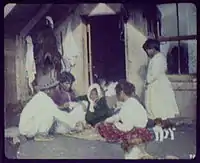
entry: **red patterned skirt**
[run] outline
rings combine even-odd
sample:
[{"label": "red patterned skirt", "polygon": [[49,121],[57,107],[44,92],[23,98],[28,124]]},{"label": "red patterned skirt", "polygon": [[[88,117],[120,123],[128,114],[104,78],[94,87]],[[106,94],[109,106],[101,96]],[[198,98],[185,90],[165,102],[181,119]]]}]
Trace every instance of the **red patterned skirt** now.
[{"label": "red patterned skirt", "polygon": [[105,141],[112,142],[117,142],[122,143],[124,149],[125,148],[129,148],[131,145],[131,147],[137,144],[139,144],[151,141],[152,139],[153,141],[154,135],[146,128],[135,128],[132,130],[128,132],[124,132],[119,130],[114,124],[110,123],[98,123],[95,127],[101,136],[107,140]]}]

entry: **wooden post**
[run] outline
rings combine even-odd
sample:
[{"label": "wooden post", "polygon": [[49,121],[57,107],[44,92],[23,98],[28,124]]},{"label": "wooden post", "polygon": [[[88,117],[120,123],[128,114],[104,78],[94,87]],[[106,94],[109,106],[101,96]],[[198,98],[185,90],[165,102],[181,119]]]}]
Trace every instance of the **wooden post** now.
[{"label": "wooden post", "polygon": [[16,58],[15,62],[16,70],[16,82],[17,96],[17,100],[22,100],[22,101],[27,99],[28,95],[28,85],[26,77],[26,69],[25,65],[26,59],[25,54],[26,56],[25,46],[25,42],[21,36],[16,36]]},{"label": "wooden post", "polygon": [[4,37],[4,106],[5,106],[9,103],[15,103],[17,102],[17,98],[16,91],[17,93],[16,86],[16,76],[15,78],[16,70],[16,65],[15,67],[16,59],[16,54],[15,56],[16,50],[15,37],[11,37],[7,38]]},{"label": "wooden post", "polygon": [[83,50],[83,59],[84,65],[83,63],[84,69],[84,81],[85,89],[84,91],[86,94],[89,86],[89,71],[88,66],[89,68],[88,61],[88,50],[87,35],[87,25],[86,21],[82,18],[82,31],[83,37],[82,35]]}]

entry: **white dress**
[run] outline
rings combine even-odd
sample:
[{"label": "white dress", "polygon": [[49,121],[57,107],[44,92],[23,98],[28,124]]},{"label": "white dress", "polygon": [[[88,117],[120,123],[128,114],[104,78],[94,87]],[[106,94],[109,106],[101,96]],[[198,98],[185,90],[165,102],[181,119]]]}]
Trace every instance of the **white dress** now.
[{"label": "white dress", "polygon": [[148,66],[147,79],[146,79],[149,84],[145,93],[145,105],[148,113],[148,117],[151,119],[160,118],[165,119],[170,118],[174,118],[176,114],[177,115],[179,114],[179,110],[176,101],[172,86],[167,76],[166,75],[167,66],[166,57],[161,53],[157,53],[150,61]]}]

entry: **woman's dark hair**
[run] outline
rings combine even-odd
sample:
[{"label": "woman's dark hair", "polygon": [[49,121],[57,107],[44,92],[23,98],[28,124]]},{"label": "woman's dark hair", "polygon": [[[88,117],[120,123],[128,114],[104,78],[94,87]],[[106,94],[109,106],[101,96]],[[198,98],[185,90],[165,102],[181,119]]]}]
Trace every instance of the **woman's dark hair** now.
[{"label": "woman's dark hair", "polygon": [[147,39],[143,45],[143,49],[146,51],[148,49],[154,49],[158,51],[160,51],[160,42],[158,40],[154,39]]},{"label": "woman's dark hair", "polygon": [[120,92],[123,91],[126,95],[130,97],[131,96],[132,96],[134,92],[135,94],[135,86],[131,83],[125,80],[120,80],[116,86],[115,88],[116,92],[116,93],[118,96]]},{"label": "woman's dark hair", "polygon": [[73,83],[75,81],[75,77],[69,72],[62,72],[61,74],[60,72],[59,78],[58,76],[59,82],[63,83],[66,82]]}]

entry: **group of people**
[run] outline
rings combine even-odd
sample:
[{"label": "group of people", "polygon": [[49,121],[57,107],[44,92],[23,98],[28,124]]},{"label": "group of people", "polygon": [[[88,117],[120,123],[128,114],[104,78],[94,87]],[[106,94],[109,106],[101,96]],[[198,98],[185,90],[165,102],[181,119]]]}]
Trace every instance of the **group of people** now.
[{"label": "group of people", "polygon": [[[109,142],[121,142],[125,151],[126,151],[127,157],[130,152],[129,147],[139,143],[147,142],[153,140],[154,134],[146,127],[149,119],[163,118],[162,119],[174,118],[179,112],[176,102],[174,93],[170,82],[165,74],[167,67],[166,58],[160,51],[160,45],[158,41],[153,39],[149,39],[144,43],[143,48],[150,59],[145,86],[146,88],[145,103],[145,107],[137,100],[135,92],[135,85],[125,80],[121,80],[116,83],[115,90],[117,99],[121,104],[120,108],[111,108],[108,106],[104,91],[101,85],[96,83],[90,86],[86,95],[77,97],[72,89],[72,85],[75,80],[74,76],[68,72],[62,72],[59,76],[59,80],[47,80],[45,77],[41,79],[38,85],[39,90],[27,104],[24,108],[21,114],[19,126],[20,133],[30,138],[33,137],[37,140],[41,139],[49,140],[54,138],[49,133],[59,133],[59,128],[65,128],[64,132],[80,131],[89,126],[95,128],[98,133]],[[139,149],[131,148],[132,152]]]}]

